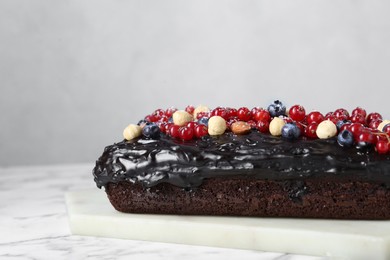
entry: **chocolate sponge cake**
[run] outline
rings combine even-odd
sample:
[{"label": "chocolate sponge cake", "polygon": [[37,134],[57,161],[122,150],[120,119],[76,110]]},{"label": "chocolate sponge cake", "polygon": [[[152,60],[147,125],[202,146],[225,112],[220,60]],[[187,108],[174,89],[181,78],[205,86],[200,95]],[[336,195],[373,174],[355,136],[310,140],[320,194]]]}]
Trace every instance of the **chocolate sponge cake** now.
[{"label": "chocolate sponge cake", "polygon": [[[389,138],[387,122],[377,113],[366,115],[361,110],[350,113],[338,110],[325,116],[317,112],[306,114],[301,111],[294,113],[294,106],[289,110],[288,117],[281,102],[275,102],[274,107],[251,112],[226,108],[198,111],[179,111],[183,116],[178,116],[177,111],[154,112],[137,125],[130,125],[124,132],[125,140],[106,147],[93,170],[94,179],[98,187],[104,187],[110,201],[117,211],[132,213],[274,217],[324,218],[345,219],[390,219],[390,171]],[[363,118],[366,122],[356,122],[356,114]],[[373,128],[374,124],[381,127],[383,132]]]}]

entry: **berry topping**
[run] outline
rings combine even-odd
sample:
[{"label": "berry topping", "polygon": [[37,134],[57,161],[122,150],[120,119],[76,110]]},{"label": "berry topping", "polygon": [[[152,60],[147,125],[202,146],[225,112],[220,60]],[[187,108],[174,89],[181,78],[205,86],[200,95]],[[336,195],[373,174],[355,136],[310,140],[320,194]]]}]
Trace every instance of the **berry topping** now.
[{"label": "berry topping", "polygon": [[304,107],[299,105],[295,105],[291,107],[289,111],[289,116],[292,120],[297,121],[299,122],[304,120],[306,115],[306,113]]},{"label": "berry topping", "polygon": [[347,121],[349,120],[343,119],[345,120],[341,120],[337,121],[336,126],[338,131],[341,132],[341,128],[345,125],[351,122]]},{"label": "berry topping", "polygon": [[309,138],[318,138],[316,132],[316,131],[318,127],[318,123],[312,123],[310,124],[306,127],[304,131],[304,135]]},{"label": "berry topping", "polygon": [[170,136],[174,138],[179,138],[180,136],[180,131],[179,133],[180,127],[181,126],[176,125],[172,124],[174,125],[171,125],[168,131]]},{"label": "berry topping", "polygon": [[337,140],[340,146],[345,147],[350,147],[352,146],[354,142],[354,138],[353,133],[348,130],[344,130],[338,134]]},{"label": "berry topping", "polygon": [[257,110],[253,116],[253,119],[256,121],[265,121],[270,122],[271,118],[271,116],[268,110],[262,109],[258,110]]},{"label": "berry topping", "polygon": [[321,113],[317,111],[312,111],[314,112],[311,112],[307,115],[306,120],[308,124],[315,123],[319,124],[320,123],[326,118],[321,114]]},{"label": "berry topping", "polygon": [[281,132],[282,137],[288,140],[293,140],[297,139],[300,135],[301,132],[299,127],[296,124],[292,123],[287,123],[282,127]]},{"label": "berry topping", "polygon": [[142,133],[145,137],[153,139],[158,139],[160,136],[160,127],[153,123],[152,124],[148,124],[142,129]]},{"label": "berry topping", "polygon": [[340,120],[348,120],[350,116],[347,110],[343,108],[338,108],[340,109],[336,109],[333,113],[334,116]]},{"label": "berry topping", "polygon": [[364,125],[366,121],[364,116],[361,114],[353,114],[351,117],[351,122],[354,123],[359,123]]},{"label": "berry topping", "polygon": [[261,133],[268,133],[269,131],[269,124],[270,124],[268,120],[261,120],[257,122],[256,127]]},{"label": "berry topping", "polygon": [[208,130],[206,126],[202,124],[198,125],[194,128],[194,135],[198,138],[200,138],[208,134]]},{"label": "berry topping", "polygon": [[376,149],[379,154],[385,154],[389,152],[390,148],[390,142],[387,140],[379,140],[376,144]]},{"label": "berry topping", "polygon": [[192,105],[188,105],[185,109],[186,112],[192,115],[194,113],[195,107]]},{"label": "berry topping", "polygon": [[225,119],[225,121],[228,117],[228,112],[226,108],[220,107],[219,107],[215,108],[215,109],[211,111],[211,116],[219,116]]},{"label": "berry topping", "polygon": [[280,136],[284,139],[289,140],[299,139],[302,135],[302,140],[314,139],[318,138],[323,139],[335,137],[340,146],[350,147],[356,144],[357,149],[374,147],[379,154],[386,154],[390,152],[390,120],[383,120],[382,115],[376,112],[367,114],[366,110],[360,107],[355,108],[350,114],[346,109],[342,108],[337,109],[333,112],[329,112],[325,115],[317,111],[312,111],[307,114],[304,107],[300,105],[293,105],[286,115],[286,108],[282,102],[276,100],[265,109],[256,106],[250,110],[246,107],[235,108],[229,107],[217,107],[211,110],[207,107],[202,105],[195,108],[191,105],[182,110],[172,107],[165,110],[157,109],[148,115],[136,125],[130,125],[123,131],[123,135],[126,140],[132,140],[142,135],[146,138],[157,139],[162,135],[166,137],[176,138],[188,141],[208,135],[216,136],[221,135],[228,131],[238,135],[248,134],[254,128],[256,133],[270,134],[274,136]]},{"label": "berry topping", "polygon": [[273,103],[268,106],[268,110],[272,118],[273,117],[277,117],[283,115],[285,115],[286,111],[286,108],[281,101],[277,100],[275,100],[274,103]]},{"label": "berry topping", "polygon": [[369,146],[374,145],[377,141],[377,139],[374,134],[368,131],[364,131],[356,138],[358,148],[366,147]]},{"label": "berry topping", "polygon": [[194,135],[194,131],[193,128],[186,126],[184,126],[179,129],[179,135],[182,140],[188,141],[192,139]]},{"label": "berry topping", "polygon": [[237,116],[239,120],[244,121],[249,121],[251,118],[251,111],[246,107],[242,107],[237,110]]},{"label": "berry topping", "polygon": [[203,118],[198,119],[198,124],[202,124],[203,125],[208,126],[208,122],[209,118],[205,117],[201,117]]},{"label": "berry topping", "polygon": [[382,121],[383,120],[382,116],[378,113],[377,112],[373,112],[373,113],[368,114],[366,118],[366,121],[368,125],[373,121],[378,121],[378,120]]},{"label": "berry topping", "polygon": [[165,112],[165,116],[169,117],[168,118],[172,117],[173,113],[177,111],[179,109],[172,107],[170,108],[168,108]]},{"label": "berry topping", "polygon": [[352,110],[351,116],[359,114],[360,115],[364,118],[366,118],[367,115],[366,110],[360,107],[355,108],[353,111]]}]

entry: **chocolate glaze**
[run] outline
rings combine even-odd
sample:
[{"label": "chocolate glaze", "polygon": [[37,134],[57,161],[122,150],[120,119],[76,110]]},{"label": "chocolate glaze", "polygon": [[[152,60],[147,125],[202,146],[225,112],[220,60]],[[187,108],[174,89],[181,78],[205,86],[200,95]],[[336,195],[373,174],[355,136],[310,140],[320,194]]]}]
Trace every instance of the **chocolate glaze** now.
[{"label": "chocolate glaze", "polygon": [[216,137],[206,136],[200,139],[187,142],[183,142],[164,135],[158,140],[154,140],[142,138],[130,141],[123,141],[106,147],[102,155],[97,161],[93,173],[96,184],[99,188],[111,182],[116,183],[124,180],[141,183],[144,187],[151,187],[163,182],[190,189],[200,185],[204,179],[216,177],[253,178],[279,180],[302,180],[310,178],[334,176],[340,178],[355,179],[382,183],[389,188],[390,184],[390,155],[381,155],[370,149],[360,150],[356,148],[344,149],[338,145],[335,138],[323,140],[308,140],[304,138],[293,142],[287,141],[282,138],[260,133],[255,130],[246,135],[236,135],[230,132]]}]

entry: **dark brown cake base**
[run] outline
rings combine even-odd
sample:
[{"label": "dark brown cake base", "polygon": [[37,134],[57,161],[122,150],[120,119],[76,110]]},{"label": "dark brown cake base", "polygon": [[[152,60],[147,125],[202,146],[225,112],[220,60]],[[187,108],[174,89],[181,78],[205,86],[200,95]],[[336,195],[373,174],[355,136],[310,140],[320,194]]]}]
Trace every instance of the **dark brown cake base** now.
[{"label": "dark brown cake base", "polygon": [[165,183],[146,189],[142,185],[124,181],[117,183],[109,183],[106,188],[106,192],[110,201],[117,211],[129,213],[169,214],[186,215],[213,215],[236,216],[316,218],[339,219],[390,219],[390,190],[379,183],[366,182],[355,180],[335,181],[335,178],[318,178],[302,180],[274,181],[247,179],[232,179],[215,178],[205,180],[200,187],[187,192],[181,188]]}]

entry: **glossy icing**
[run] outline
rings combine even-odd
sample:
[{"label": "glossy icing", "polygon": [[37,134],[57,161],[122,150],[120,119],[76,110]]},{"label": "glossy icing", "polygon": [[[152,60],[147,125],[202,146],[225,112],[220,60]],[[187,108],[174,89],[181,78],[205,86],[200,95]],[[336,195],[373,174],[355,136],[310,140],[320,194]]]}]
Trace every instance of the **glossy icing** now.
[{"label": "glossy icing", "polygon": [[274,137],[268,134],[262,134],[257,131],[253,131],[246,135],[236,135],[230,132],[216,137],[206,136],[200,139],[187,142],[180,141],[164,135],[158,140],[140,138],[130,141],[123,141],[106,147],[102,155],[96,163],[93,173],[97,186],[101,187],[110,182],[117,182],[125,180],[142,183],[146,188],[165,182],[184,188],[191,188],[201,185],[203,179],[217,177],[232,177],[269,179],[278,180],[301,179],[325,176],[336,176],[342,178],[359,179],[380,182],[390,188],[390,155],[378,155],[374,150],[360,150],[356,148],[344,149],[338,145],[335,138],[323,140],[309,140],[302,138],[293,142],[287,141],[280,137]]}]

